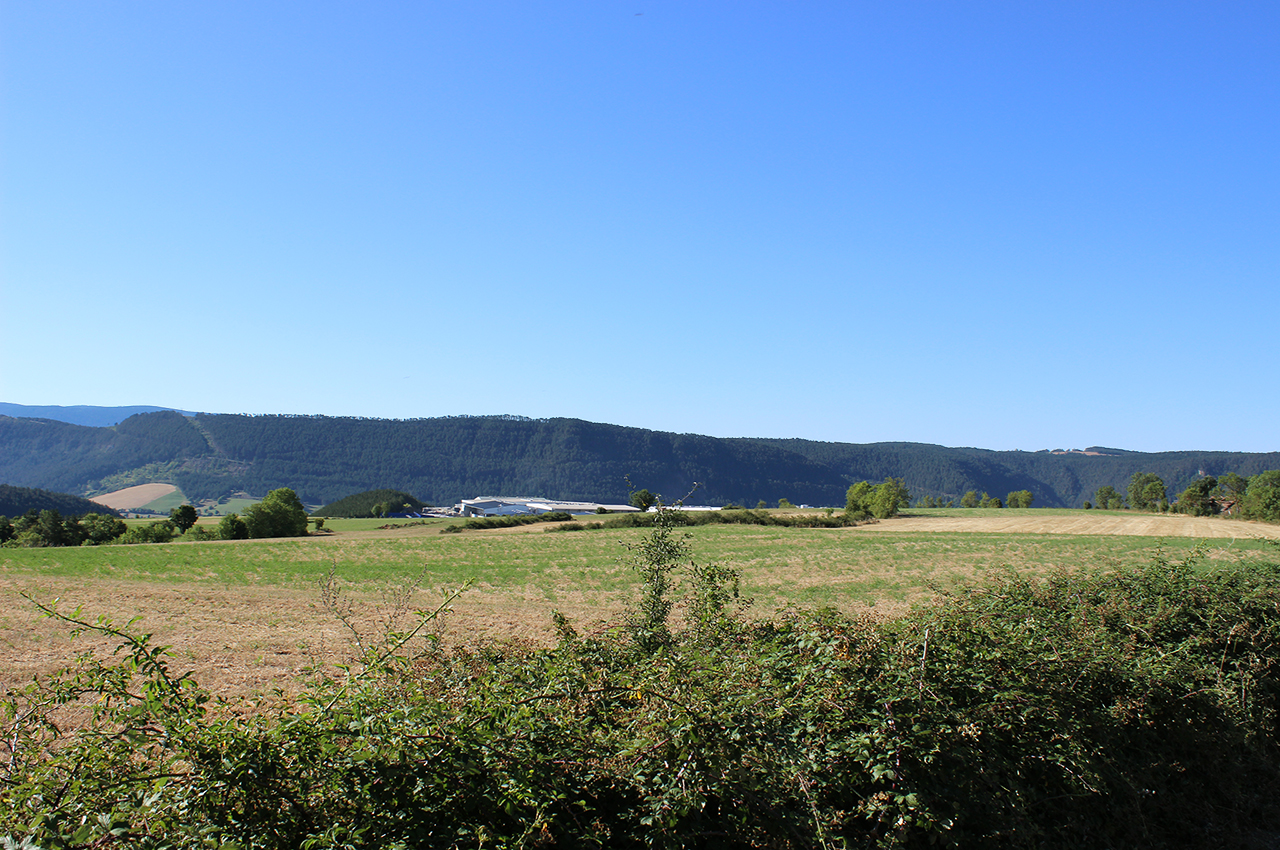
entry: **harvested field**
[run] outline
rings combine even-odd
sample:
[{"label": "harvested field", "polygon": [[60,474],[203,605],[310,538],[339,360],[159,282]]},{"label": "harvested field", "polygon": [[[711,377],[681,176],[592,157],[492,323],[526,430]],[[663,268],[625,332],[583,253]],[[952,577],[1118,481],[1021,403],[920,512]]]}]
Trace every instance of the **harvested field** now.
[{"label": "harvested field", "polygon": [[[154,643],[171,647],[173,669],[194,672],[194,678],[213,693],[239,697],[280,688],[287,694],[299,690],[299,678],[309,667],[326,667],[355,660],[359,653],[352,633],[321,605],[316,590],[275,587],[234,588],[110,581],[60,588],[66,601],[57,610],[70,615],[78,605],[91,623],[102,615],[122,627],[134,617],[141,618],[135,628],[153,634]],[[118,642],[86,635],[72,640],[68,626],[45,618],[17,592],[13,582],[2,581],[0,593],[6,604],[0,623],[0,692],[69,663],[79,652],[90,651],[102,657],[113,651]],[[551,633],[548,608],[506,593],[467,593],[439,623],[446,641],[525,640],[546,642]],[[395,611],[378,593],[357,594],[355,625],[366,639],[377,639]],[[609,616],[610,609],[565,605],[560,608],[578,624]],[[400,611],[399,626],[409,624],[412,608],[433,609],[441,600],[440,594],[419,591],[410,610]],[[51,602],[53,587],[46,586],[44,593],[24,587],[42,602]]]},{"label": "harvested field", "polygon": [[[343,579],[363,639],[376,639],[398,609],[405,624],[412,610],[435,608],[445,590],[473,582],[440,625],[444,643],[492,640],[551,641],[551,610],[561,610],[581,631],[620,618],[634,584],[622,544],[639,542],[644,531],[616,529],[550,534],[541,527],[442,535],[440,522],[380,530],[372,521],[355,521],[329,534],[279,541],[207,542],[44,550],[0,550],[0,690],[63,665],[84,649],[107,654],[115,644],[68,637],[69,628],[40,617],[20,591],[45,602],[61,597],[64,613],[81,606],[89,619],[107,615],[120,625],[140,616],[137,627],[173,649],[175,670],[189,671],[214,693],[229,696],[297,690],[305,668],[351,661],[357,652],[354,636],[321,604],[318,584],[331,568]],[[973,580],[1006,568],[1021,570],[1120,568],[1149,562],[1159,549],[1174,560],[1208,540],[1210,561],[1277,556],[1259,538],[1280,539],[1280,527],[1225,519],[1096,512],[1003,511],[927,512],[849,529],[795,529],[753,526],[707,526],[690,529],[695,559],[738,567],[757,616],[768,616],[785,606],[830,606],[892,617],[950,582]],[[420,578],[423,584],[409,603],[398,605],[393,597]]]},{"label": "harvested field", "polygon": [[1177,515],[1127,514],[1078,512],[1037,516],[1033,510],[1021,515],[998,510],[990,512],[991,516],[941,516],[937,515],[903,516],[860,527],[857,531],[871,533],[885,532],[1051,534],[1170,537],[1211,539],[1263,537],[1280,540],[1280,526],[1262,523],[1213,517],[1196,517]]},{"label": "harvested field", "polygon": [[177,487],[171,484],[152,483],[139,485],[92,497],[93,501],[116,510],[133,510],[148,504],[153,501],[176,491]]}]

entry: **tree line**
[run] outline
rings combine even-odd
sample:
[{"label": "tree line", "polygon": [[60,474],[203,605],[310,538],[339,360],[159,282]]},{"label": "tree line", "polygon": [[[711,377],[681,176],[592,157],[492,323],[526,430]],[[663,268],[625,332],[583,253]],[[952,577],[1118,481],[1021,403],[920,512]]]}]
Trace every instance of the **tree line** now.
[{"label": "tree line", "polygon": [[1170,501],[1168,489],[1162,477],[1150,472],[1135,472],[1130,479],[1126,494],[1109,485],[1104,485],[1097,490],[1092,501],[1084,501],[1084,507],[1111,510],[1129,509],[1154,512],[1173,512],[1195,516],[1229,515],[1238,518],[1280,522],[1280,470],[1269,470],[1247,477],[1231,471],[1218,476],[1204,475],[1196,478]]},{"label": "tree line", "polygon": [[[975,490],[967,490],[959,500],[959,506],[966,508],[1031,508],[1034,501],[1034,494],[1029,490],[1010,491],[1003,500],[984,491],[980,494]],[[955,500],[946,500],[929,496],[924,496],[917,502],[917,506],[927,508],[954,508],[957,504]]]},{"label": "tree line", "polygon": [[303,536],[307,534],[308,520],[306,510],[293,490],[281,488],[270,493],[260,502],[248,507],[242,516],[233,513],[223,517],[214,530],[196,526],[198,516],[194,506],[186,504],[173,508],[168,519],[132,526],[116,515],[95,513],[64,517],[57,509],[31,510],[13,519],[0,515],[0,546],[32,548],[118,544],[167,543],[179,538],[207,540],[230,540]]}]

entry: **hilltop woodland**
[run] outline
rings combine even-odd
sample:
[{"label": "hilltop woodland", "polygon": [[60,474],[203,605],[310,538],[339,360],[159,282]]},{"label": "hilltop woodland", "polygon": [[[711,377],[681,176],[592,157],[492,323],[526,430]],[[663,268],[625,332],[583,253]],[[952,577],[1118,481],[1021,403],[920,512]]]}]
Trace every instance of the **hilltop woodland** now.
[{"label": "hilltop woodland", "polygon": [[[1118,572],[1061,571],[1041,579],[1015,575],[953,590],[936,604],[884,623],[819,609],[748,618],[737,571],[696,557],[677,510],[650,513],[650,530],[627,548],[637,592],[624,617],[588,632],[550,611],[559,638],[549,649],[510,644],[445,647],[434,628],[457,594],[380,637],[365,634],[354,663],[313,673],[299,698],[244,706],[219,704],[163,650],[131,627],[33,603],[71,631],[108,639],[117,652],[89,655],[0,697],[0,842],[13,847],[260,848],[759,848],[1238,848],[1271,847],[1280,829],[1280,564],[1256,559],[1206,562],[1202,552]],[[898,506],[905,494],[889,483],[850,490],[854,509]],[[330,572],[320,598],[340,620],[351,616],[342,581]]]},{"label": "hilltop woodland", "polygon": [[1093,453],[1004,452],[909,443],[847,444],[788,439],[711,438],[562,419],[533,420],[506,416],[394,420],[297,416],[195,415],[165,411],[135,415],[112,427],[88,427],[47,420],[0,416],[0,479],[15,485],[90,495],[157,480],[176,484],[193,503],[217,499],[241,491],[259,495],[283,487],[294,489],[305,504],[328,504],[354,493],[385,487],[438,505],[482,495],[526,495],[610,503],[626,501],[628,476],[659,492],[682,492],[690,481],[702,482],[699,498],[712,505],[790,502],[839,507],[854,482],[902,478],[918,498],[958,504],[965,494],[1033,492],[1036,507],[1079,507],[1103,486],[1122,487],[1136,471],[1156,474],[1174,494],[1209,475],[1218,479],[1230,472],[1245,478],[1280,467],[1280,453],[1173,452],[1149,454],[1094,447]]},{"label": "hilltop woodland", "polygon": [[430,506],[408,493],[384,488],[364,492],[345,497],[315,510],[313,514],[320,517],[380,517],[392,514],[414,512]]}]

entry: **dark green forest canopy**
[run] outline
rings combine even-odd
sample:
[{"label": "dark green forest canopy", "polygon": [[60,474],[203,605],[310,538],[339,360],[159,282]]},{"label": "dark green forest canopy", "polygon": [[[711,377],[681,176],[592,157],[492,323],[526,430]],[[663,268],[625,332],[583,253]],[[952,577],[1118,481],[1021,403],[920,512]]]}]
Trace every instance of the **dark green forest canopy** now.
[{"label": "dark green forest canopy", "polygon": [[168,411],[135,415],[113,427],[92,428],[47,420],[0,417],[0,482],[89,495],[156,480],[174,483],[194,502],[244,491],[259,496],[279,487],[292,487],[307,504],[323,504],[371,489],[392,489],[438,505],[482,495],[511,495],[625,504],[630,482],[674,500],[699,484],[694,501],[712,504],[790,501],[796,504],[842,506],[850,483],[901,477],[913,495],[957,499],[968,490],[998,494],[1029,489],[1038,507],[1078,507],[1103,484],[1124,488],[1134,472],[1153,472],[1175,493],[1199,476],[1235,472],[1245,477],[1280,467],[1280,453],[1177,452],[1153,453],[1110,451],[1107,456],[954,448],[914,443],[832,443],[797,439],[721,438],[664,432],[561,418],[537,420],[505,415],[404,420],[278,415],[201,414],[191,417]]},{"label": "dark green forest canopy", "polygon": [[119,516],[116,511],[108,507],[74,495],[49,491],[37,488],[25,488],[0,483],[0,516],[11,517],[21,516],[29,511],[55,510],[64,516],[80,516],[91,513]]},{"label": "dark green forest canopy", "polygon": [[375,508],[381,507],[388,511],[397,512],[404,510],[417,511],[425,506],[423,502],[412,495],[401,491],[383,488],[351,495],[326,505],[312,512],[314,516],[331,517],[367,517],[375,515]]}]

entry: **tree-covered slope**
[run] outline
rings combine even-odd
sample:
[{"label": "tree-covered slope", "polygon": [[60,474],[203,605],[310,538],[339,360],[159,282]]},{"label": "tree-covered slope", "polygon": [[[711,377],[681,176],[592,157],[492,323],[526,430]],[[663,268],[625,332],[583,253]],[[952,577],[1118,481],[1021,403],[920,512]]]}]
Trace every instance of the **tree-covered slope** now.
[{"label": "tree-covered slope", "polygon": [[90,427],[43,419],[0,417],[0,482],[66,492],[85,493],[104,490],[103,484],[121,473],[145,467],[183,462],[213,453],[201,435],[180,413],[166,411],[135,415],[112,427]]},{"label": "tree-covered slope", "polygon": [[[401,490],[440,505],[480,494],[528,495],[607,502],[626,501],[628,476],[637,485],[677,498],[699,481],[699,499],[718,502],[787,496],[794,501],[841,503],[847,483],[829,468],[777,447],[564,419],[533,420],[510,417],[458,417],[406,421],[316,417],[201,415],[194,419],[221,451],[250,465],[242,475],[235,476],[251,493],[291,485],[308,501],[327,501],[373,485]],[[176,482],[188,494],[227,490],[233,476],[183,471]]]},{"label": "tree-covered slope", "polygon": [[35,488],[25,488],[0,483],[0,517],[18,517],[31,510],[39,511],[55,510],[64,516],[80,516],[90,513],[97,513],[118,516],[118,512],[108,507],[78,496]]},{"label": "tree-covered slope", "polygon": [[307,504],[325,504],[361,491],[385,488],[409,493],[436,505],[481,495],[536,496],[606,502],[626,502],[628,481],[674,500],[698,482],[697,502],[753,504],[786,498],[795,503],[843,506],[845,489],[855,481],[901,477],[913,495],[957,499],[969,489],[1002,497],[1011,491],[1030,490],[1041,507],[1078,507],[1104,484],[1123,490],[1135,471],[1159,474],[1172,494],[1200,475],[1233,472],[1246,476],[1280,467],[1280,453],[1177,452],[1150,454],[1109,450],[1104,454],[997,451],[908,443],[849,444],[792,439],[721,439],[557,418],[542,420],[503,416],[392,420],[306,416],[205,414],[189,417],[170,411],[135,415],[113,427],[91,428],[46,420],[0,417],[0,482],[89,495],[148,481],[174,482],[192,500],[221,497],[242,490],[259,496],[279,487],[292,487]]},{"label": "tree-covered slope", "polygon": [[1135,472],[1151,472],[1161,477],[1172,494],[1178,492],[1199,476],[1235,472],[1245,477],[1280,467],[1280,453],[1245,453],[1196,451],[1148,453],[1095,448],[1107,454],[1003,451],[906,443],[846,444],[790,439],[757,439],[749,440],[786,449],[835,470],[852,481],[863,480],[879,481],[887,476],[902,477],[914,496],[931,495],[955,500],[968,490],[985,491],[1002,498],[1009,492],[1026,489],[1034,493],[1036,507],[1079,507],[1106,484],[1122,490]]}]

